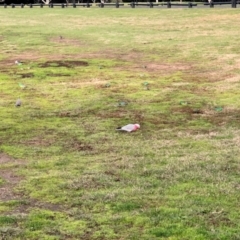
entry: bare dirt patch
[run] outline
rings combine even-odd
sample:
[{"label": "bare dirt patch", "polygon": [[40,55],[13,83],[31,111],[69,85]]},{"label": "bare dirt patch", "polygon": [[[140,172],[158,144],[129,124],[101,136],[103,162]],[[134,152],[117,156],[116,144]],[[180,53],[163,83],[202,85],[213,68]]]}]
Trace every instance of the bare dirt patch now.
[{"label": "bare dirt patch", "polygon": [[182,63],[166,63],[150,62],[137,59],[129,59],[129,61],[130,65],[119,66],[115,67],[119,70],[130,71],[136,73],[144,73],[144,72],[148,74],[161,74],[166,75],[171,74],[175,72],[183,72],[185,73],[194,72],[194,66],[190,64]]},{"label": "bare dirt patch", "polygon": [[42,209],[47,209],[53,211],[60,211],[63,209],[62,205],[54,204],[52,203],[42,202],[36,199],[26,199],[22,200],[21,204],[15,208],[7,212],[9,214],[13,213],[15,214],[20,213],[22,216],[22,214],[26,214],[31,211],[32,208],[37,209],[35,208]]},{"label": "bare dirt patch", "polygon": [[93,86],[93,85],[97,87],[98,88],[105,88],[105,84],[108,82],[105,80],[101,80],[97,78],[96,78],[86,81],[73,80],[70,82],[55,82],[50,84],[55,86],[62,85],[63,85],[68,88],[79,88],[83,86],[89,86],[89,85]]},{"label": "bare dirt patch", "polygon": [[72,68],[82,66],[88,66],[88,63],[86,61],[70,60],[65,61],[63,60],[50,60],[52,61],[47,61],[43,63],[40,63],[38,66],[42,68],[53,67],[61,67]]},{"label": "bare dirt patch", "polygon": [[[0,61],[0,65],[1,69],[8,71],[8,69],[15,66],[15,61],[17,60],[23,63],[23,67],[32,62],[37,62],[42,59],[47,59],[47,61],[38,63],[38,66],[42,68],[55,67],[64,67],[68,68],[81,67],[85,67],[89,65],[87,61],[79,60],[80,59],[110,59],[125,63],[129,61],[129,65],[124,64],[123,67],[120,62],[119,65],[114,68],[121,70],[130,70],[135,72],[144,71],[149,73],[153,72],[158,73],[170,73],[178,71],[189,71],[194,67],[190,64],[184,63],[167,63],[149,62],[149,60],[143,59],[145,55],[141,52],[133,49],[127,53],[116,52],[113,48],[109,50],[107,50],[91,53],[74,54],[66,55],[62,55],[54,54],[50,55],[34,52],[24,52],[23,54],[11,56],[7,59]],[[23,75],[22,78],[28,77],[28,73],[25,74],[27,75]],[[57,40],[60,41],[67,41],[65,40]],[[68,60],[63,60],[67,58]]]},{"label": "bare dirt patch", "polygon": [[[42,53],[34,52],[23,52],[25,53],[17,54],[13,54],[9,55],[7,59],[0,60],[0,64],[1,72],[8,72],[11,68],[16,67],[15,61],[18,61],[22,63],[21,67],[25,68],[28,64],[44,60],[46,60],[47,58],[46,65],[50,64],[57,66],[61,65],[61,62],[63,62],[63,65],[67,65],[66,67],[82,66],[86,66],[89,64],[86,62],[77,60],[83,56],[75,55],[69,55],[51,54],[52,55]],[[67,61],[63,59],[72,59],[72,61]],[[44,62],[40,64],[44,64]]]},{"label": "bare dirt patch", "polygon": [[205,116],[209,121],[218,126],[229,124],[238,125],[239,127],[240,117],[240,110],[238,109],[225,109],[221,112],[217,112],[213,110],[209,111],[210,112],[205,112]]},{"label": "bare dirt patch", "polygon": [[144,116],[142,112],[141,111],[133,110],[132,109],[131,114],[128,110],[121,107],[117,107],[119,108],[110,112],[101,112],[94,114],[97,116],[104,119],[109,119],[113,118],[118,119],[122,119],[126,117],[126,116],[131,118],[133,120],[131,121],[139,122],[143,122],[144,120]]},{"label": "bare dirt patch", "polygon": [[34,77],[34,74],[32,73],[23,73],[18,75],[22,78],[30,78]]},{"label": "bare dirt patch", "polygon": [[47,74],[47,76],[56,77],[67,77],[72,75],[70,74],[65,73],[67,74],[64,73],[50,73],[52,74]]},{"label": "bare dirt patch", "polygon": [[190,120],[199,116],[200,117],[205,119],[212,124],[216,126],[220,126],[229,124],[234,126],[238,125],[239,127],[240,117],[240,110],[238,109],[228,108],[224,108],[220,110],[216,107],[210,106],[206,106],[198,109],[190,106],[184,106],[182,107],[176,107],[172,108],[172,112],[176,114],[184,114],[186,119]]},{"label": "bare dirt patch", "polygon": [[227,83],[239,83],[240,81],[240,76],[234,76],[232,77],[227,78],[222,82]]},{"label": "bare dirt patch", "polygon": [[18,59],[13,60],[15,59],[5,59],[0,61],[0,66],[2,69],[6,69],[7,67],[7,69],[11,67],[16,66],[16,65],[15,61]]},{"label": "bare dirt patch", "polygon": [[110,112],[102,112],[101,114],[101,112],[96,115],[99,117],[108,119],[111,118],[122,118],[126,116],[129,112],[129,111],[121,109],[118,109],[118,110]]},{"label": "bare dirt patch", "polygon": [[38,146],[45,147],[50,146],[56,141],[52,138],[46,139],[44,139],[41,137],[35,137],[33,138],[22,142],[22,144],[29,146]]},{"label": "bare dirt patch", "polygon": [[176,107],[172,108],[172,112],[177,113],[183,113],[191,115],[194,114],[202,114],[205,112],[201,109],[199,109],[193,108],[189,106],[186,106],[182,107]]},{"label": "bare dirt patch", "polygon": [[0,200],[4,201],[16,199],[19,197],[15,192],[14,194],[14,189],[22,179],[22,178],[18,176],[13,172],[9,170],[0,170],[0,175],[2,179],[4,179],[5,182],[1,188],[0,186]]},{"label": "bare dirt patch", "polygon": [[60,112],[56,112],[56,116],[62,118],[74,118],[79,117],[81,116],[81,112],[77,111],[62,111]]},{"label": "bare dirt patch", "polygon": [[71,139],[71,141],[68,141],[64,143],[64,146],[65,148],[77,151],[93,151],[93,147],[89,144],[82,142],[77,139],[73,139],[75,138]]},{"label": "bare dirt patch", "polygon": [[[3,185],[0,186],[0,200],[4,201],[16,199],[19,197],[15,192],[14,194],[14,189],[22,179],[23,178],[19,176],[11,169],[1,169],[0,167],[0,176],[3,180],[4,181]],[[17,160],[11,158],[5,154],[0,154],[0,162],[1,166],[3,166],[9,163],[13,163],[17,166],[22,165],[25,163],[23,161]]]},{"label": "bare dirt patch", "polygon": [[170,64],[151,63],[150,64],[146,64],[146,66],[145,67],[147,71],[170,71],[168,70],[173,71],[182,71],[191,69],[192,66],[190,65],[178,63]]},{"label": "bare dirt patch", "polygon": [[0,164],[8,163],[10,162],[17,161],[13,159],[6,155],[7,154],[0,153]]}]

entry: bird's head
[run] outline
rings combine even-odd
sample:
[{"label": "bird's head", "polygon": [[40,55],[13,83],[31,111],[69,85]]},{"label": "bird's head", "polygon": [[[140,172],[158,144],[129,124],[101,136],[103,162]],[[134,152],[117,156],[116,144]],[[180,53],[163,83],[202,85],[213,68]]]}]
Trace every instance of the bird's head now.
[{"label": "bird's head", "polygon": [[140,124],[135,124],[135,125],[137,128],[138,130],[140,128]]}]

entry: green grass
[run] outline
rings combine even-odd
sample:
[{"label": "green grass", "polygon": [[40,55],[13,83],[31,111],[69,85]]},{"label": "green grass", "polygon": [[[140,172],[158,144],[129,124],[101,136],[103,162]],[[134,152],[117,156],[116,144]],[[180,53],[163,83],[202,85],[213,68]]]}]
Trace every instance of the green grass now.
[{"label": "green grass", "polygon": [[[239,62],[238,9],[99,9],[95,8],[59,9],[20,9],[2,8],[0,31],[0,95],[0,239],[119,239],[218,240],[239,239],[239,163],[240,157],[239,125],[240,115],[238,98],[240,82]],[[116,127],[130,123],[141,123],[141,130],[131,134],[125,134],[114,131]],[[23,102],[19,109],[13,105],[19,97]],[[14,64],[15,60],[23,61],[21,65]],[[5,161],[6,154],[12,158]]]}]

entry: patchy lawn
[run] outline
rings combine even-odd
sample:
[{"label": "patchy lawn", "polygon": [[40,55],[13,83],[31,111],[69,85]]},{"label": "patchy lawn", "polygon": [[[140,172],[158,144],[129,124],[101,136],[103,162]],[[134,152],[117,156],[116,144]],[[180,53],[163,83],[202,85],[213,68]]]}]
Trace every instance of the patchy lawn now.
[{"label": "patchy lawn", "polygon": [[[239,108],[240,62],[237,9],[187,9],[183,10],[165,9],[79,9],[1,9],[0,42],[0,120],[0,239],[180,239],[213,239],[239,239],[239,151],[240,147],[239,128],[240,112]],[[136,132],[128,134],[115,131],[116,127],[130,123],[139,123],[142,127]],[[15,101],[20,98],[22,102],[22,107],[15,107]]]}]

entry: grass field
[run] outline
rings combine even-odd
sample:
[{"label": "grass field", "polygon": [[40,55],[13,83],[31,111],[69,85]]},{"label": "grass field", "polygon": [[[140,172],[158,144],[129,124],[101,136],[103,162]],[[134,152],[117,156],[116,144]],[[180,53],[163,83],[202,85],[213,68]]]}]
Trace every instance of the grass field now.
[{"label": "grass field", "polygon": [[[149,9],[9,9],[1,8],[0,13],[0,210],[0,239],[84,239],[203,240],[240,240],[240,220],[239,215],[240,181],[240,109],[239,92],[240,82],[239,9],[173,9],[169,10]],[[138,123],[142,125],[139,131],[128,134],[116,132],[114,128],[129,123]],[[22,107],[14,107],[18,98],[22,99]]]}]

